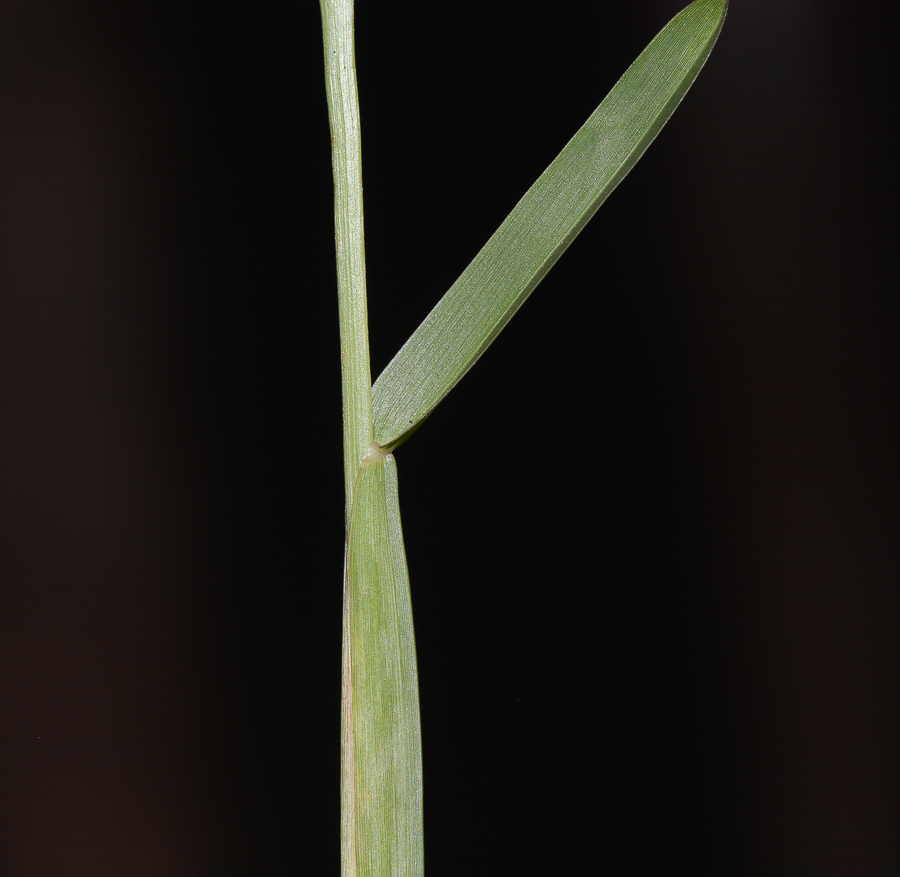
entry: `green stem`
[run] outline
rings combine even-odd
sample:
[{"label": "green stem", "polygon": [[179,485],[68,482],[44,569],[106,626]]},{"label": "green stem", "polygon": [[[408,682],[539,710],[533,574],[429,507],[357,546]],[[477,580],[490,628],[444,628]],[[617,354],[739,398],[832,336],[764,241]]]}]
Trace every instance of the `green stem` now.
[{"label": "green stem", "polygon": [[320,0],[323,23],[327,96],[331,131],[335,200],[335,227],[340,327],[343,404],[345,489],[348,513],[352,502],[354,482],[362,460],[373,441],[372,413],[366,294],[360,126],[354,48],[354,15],[353,0]]}]

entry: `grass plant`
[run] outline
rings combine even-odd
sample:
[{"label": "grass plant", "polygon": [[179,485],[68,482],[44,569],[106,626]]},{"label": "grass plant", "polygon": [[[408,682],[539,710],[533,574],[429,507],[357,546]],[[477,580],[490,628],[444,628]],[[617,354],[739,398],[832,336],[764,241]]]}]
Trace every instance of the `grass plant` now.
[{"label": "grass plant", "polygon": [[375,381],[371,383],[368,343],[360,131],[354,52],[354,0],[320,0],[324,33],[327,94],[332,137],[343,404],[346,517],[346,548],[344,574],[341,770],[342,877],[418,877],[423,873],[422,772],[417,675],[410,595],[398,501],[395,449],[406,441],[479,358],[620,181],[630,171],[679,104],[711,52],[726,14],[727,0],[694,0],[658,34],[539,178]]}]

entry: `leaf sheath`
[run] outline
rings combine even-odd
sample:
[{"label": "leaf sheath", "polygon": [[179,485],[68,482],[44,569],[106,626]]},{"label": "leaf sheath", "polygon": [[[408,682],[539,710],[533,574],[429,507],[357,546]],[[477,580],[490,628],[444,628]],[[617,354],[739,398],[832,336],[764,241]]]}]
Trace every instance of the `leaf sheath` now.
[{"label": "leaf sheath", "polygon": [[423,851],[422,828],[422,772],[417,673],[409,586],[397,495],[396,465],[393,456],[376,453],[364,461],[356,480],[345,563],[342,740],[342,877],[421,877]]}]

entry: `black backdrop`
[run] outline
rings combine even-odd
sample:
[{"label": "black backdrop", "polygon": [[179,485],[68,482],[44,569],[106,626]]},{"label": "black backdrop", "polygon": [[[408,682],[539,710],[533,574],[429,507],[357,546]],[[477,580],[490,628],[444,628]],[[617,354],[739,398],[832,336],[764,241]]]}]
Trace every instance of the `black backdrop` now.
[{"label": "black backdrop", "polygon": [[[695,875],[895,875],[898,871],[897,438],[896,181],[887,132],[897,77],[882,5],[831,0],[736,0],[709,64],[669,126],[485,357],[397,456],[419,644],[426,776],[426,853],[430,875],[588,871],[640,875],[690,868]],[[1,873],[12,876],[338,874],[338,707],[342,517],[339,383],[328,138],[317,5],[7,0],[0,4],[0,746]],[[377,373],[628,64],[680,5],[674,0],[527,8],[489,0],[476,6],[360,3],[358,20],[373,373]]]}]

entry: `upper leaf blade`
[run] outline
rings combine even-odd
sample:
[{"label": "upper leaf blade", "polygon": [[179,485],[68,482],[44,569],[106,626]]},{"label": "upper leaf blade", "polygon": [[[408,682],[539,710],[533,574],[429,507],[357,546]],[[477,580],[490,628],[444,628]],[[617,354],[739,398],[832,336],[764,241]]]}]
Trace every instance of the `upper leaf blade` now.
[{"label": "upper leaf blade", "polygon": [[674,111],[703,66],[722,27],[728,0],[697,0],[676,16],[647,47],[578,132],[528,191],[467,268],[396,355],[372,387],[375,439],[382,447],[394,447],[412,432],[479,358],[620,181],[628,173]]}]

